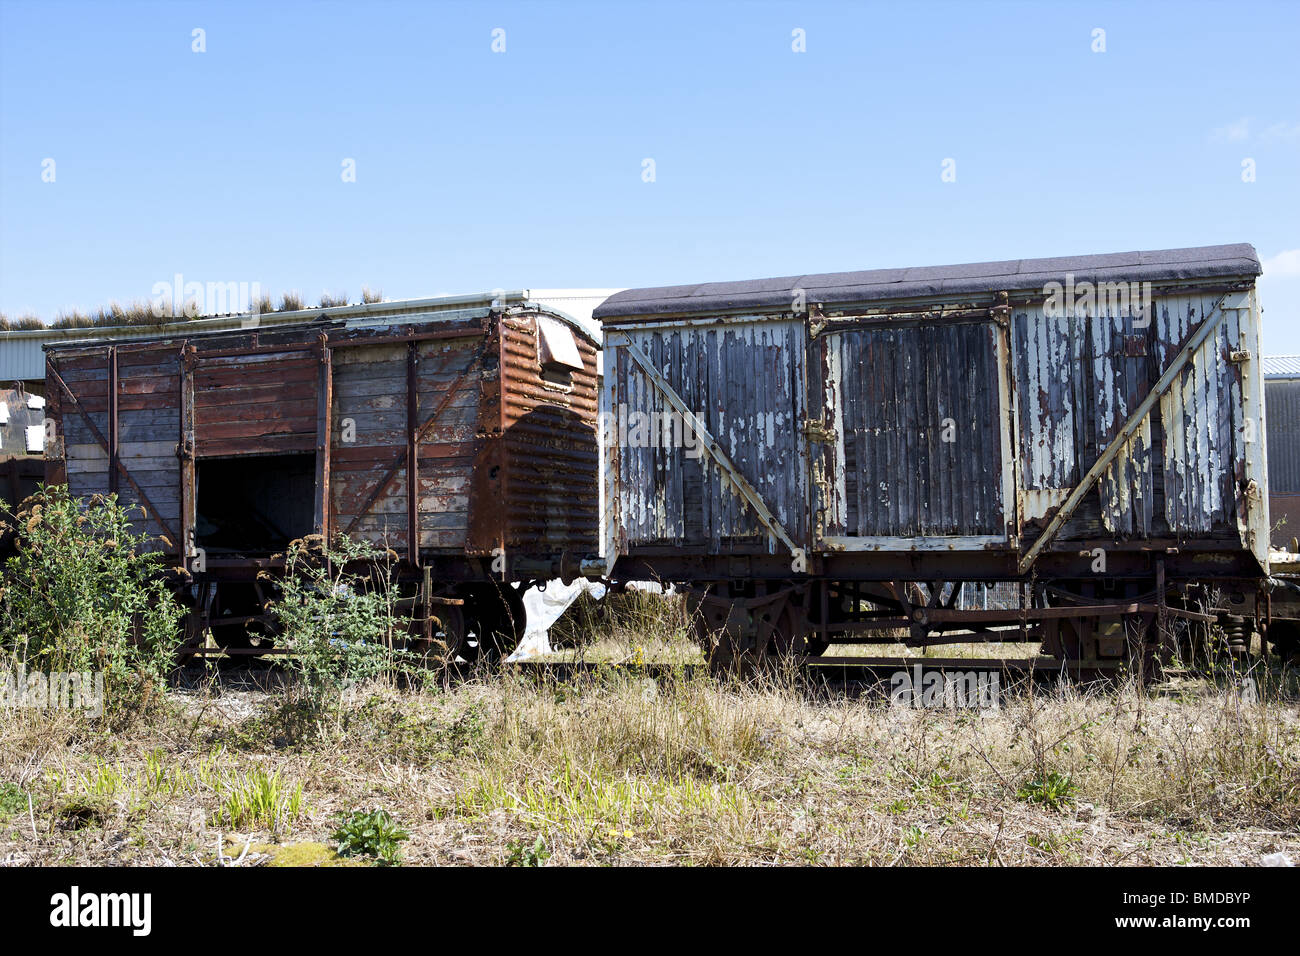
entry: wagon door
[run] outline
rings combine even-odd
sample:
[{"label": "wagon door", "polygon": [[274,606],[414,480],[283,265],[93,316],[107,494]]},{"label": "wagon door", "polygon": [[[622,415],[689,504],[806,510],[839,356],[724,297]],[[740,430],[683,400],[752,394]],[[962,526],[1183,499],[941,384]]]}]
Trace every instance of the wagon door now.
[{"label": "wagon door", "polygon": [[193,458],[192,500],[186,503],[195,545],[210,554],[278,552],[292,540],[320,529],[317,483],[322,439],[318,434],[320,398],[328,371],[328,353],[319,342],[258,347],[202,350],[187,353],[186,413]]},{"label": "wagon door", "polygon": [[[332,529],[402,552],[415,565],[422,554],[463,554],[466,547],[470,491],[477,447],[484,336],[477,320],[462,330],[445,328],[422,340],[369,344],[364,337],[334,348],[333,421],[330,486]],[[490,509],[500,508],[499,501],[489,500]]]},{"label": "wagon door", "polygon": [[989,318],[940,320],[926,323],[872,319],[835,320],[813,336],[810,355],[819,366],[809,380],[821,385],[812,402],[820,404],[822,417],[809,432],[822,451],[813,457],[816,549],[836,551],[917,550],[1000,548],[1011,545],[1009,516],[1014,514],[1011,389],[1007,363],[1007,330]]},{"label": "wagon door", "polygon": [[807,548],[808,523],[807,470],[803,457],[805,327],[804,322],[757,319],[705,325],[684,324],[658,328],[606,328],[606,387],[616,433],[605,436],[617,459],[609,463],[621,541],[612,549],[649,554],[660,548],[667,553],[779,553]]}]

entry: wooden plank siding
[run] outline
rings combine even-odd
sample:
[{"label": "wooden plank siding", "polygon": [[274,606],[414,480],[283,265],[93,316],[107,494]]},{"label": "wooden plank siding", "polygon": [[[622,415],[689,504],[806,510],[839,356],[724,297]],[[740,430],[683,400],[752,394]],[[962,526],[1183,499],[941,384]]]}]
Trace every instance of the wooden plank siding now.
[{"label": "wooden plank siding", "polygon": [[[46,475],[53,481],[65,476],[71,494],[82,497],[116,491],[121,499],[134,505],[131,513],[137,529],[155,538],[161,551],[177,552],[181,512],[180,462],[177,456],[180,416],[180,349],[177,343],[161,342],[156,344],[79,350],[68,355],[52,355],[49,390],[58,393],[58,401],[50,404],[63,457]],[[116,364],[116,396],[109,393],[110,374]],[[112,452],[123,468],[114,476],[110,460]],[[58,385],[55,375],[66,384],[70,397]],[[116,406],[116,422],[112,422],[112,406]]]},{"label": "wooden plank siding", "polygon": [[[281,455],[314,455],[314,527],[348,533],[391,548],[413,565],[434,558],[485,554],[504,541],[517,552],[550,556],[560,551],[595,552],[598,490],[596,440],[597,344],[571,325],[584,364],[567,387],[543,381],[535,317],[518,309],[507,315],[486,309],[468,321],[460,311],[455,322],[360,326],[325,322],[136,342],[127,345],[54,348],[49,351],[50,414],[57,419],[60,441],[48,451],[47,475],[66,476],[73,494],[84,496],[109,490],[113,455],[121,462],[117,482],[124,500],[146,495],[155,507],[144,527],[183,545],[188,532],[202,526],[201,536],[222,533],[221,554],[239,555],[239,526],[216,510],[203,514],[198,492],[206,461],[213,474],[248,476],[250,488],[261,488],[256,460]],[[299,465],[280,458],[268,476],[298,481]],[[486,547],[471,546],[470,530],[476,521]],[[230,471],[229,459],[248,460],[248,471]],[[296,483],[275,493],[298,498]],[[501,398],[503,355],[508,394]],[[108,383],[116,368],[115,396]],[[60,378],[72,395],[61,394]]]},{"label": "wooden plank siding", "polygon": [[207,357],[199,351],[194,374],[196,456],[213,457],[255,453],[304,453],[316,450],[317,391],[320,360],[309,344],[266,354]]},{"label": "wooden plank siding", "polygon": [[[334,423],[331,448],[333,526],[403,552],[408,549],[408,479],[406,457],[406,401],[408,348],[404,345],[361,345],[333,352],[334,395],[332,412]],[[419,548],[440,551],[464,550],[469,490],[477,434],[479,381],[475,373],[484,346],[480,336],[418,344],[416,407],[419,424],[424,425],[418,468]],[[450,397],[433,423],[427,419],[450,393]],[[381,491],[380,486],[395,464],[397,472]]]}]

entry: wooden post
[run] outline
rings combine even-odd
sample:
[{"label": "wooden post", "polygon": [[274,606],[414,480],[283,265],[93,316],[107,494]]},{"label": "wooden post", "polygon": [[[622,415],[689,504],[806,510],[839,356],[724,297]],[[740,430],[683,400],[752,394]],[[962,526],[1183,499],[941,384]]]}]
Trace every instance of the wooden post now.
[{"label": "wooden post", "polygon": [[407,406],[406,426],[407,434],[407,507],[408,559],[413,566],[419,566],[419,531],[418,488],[419,478],[418,459],[419,431],[418,416],[418,343],[412,340],[408,345],[406,394]]},{"label": "wooden post", "polygon": [[328,545],[331,532],[331,514],[332,506],[331,483],[332,405],[332,352],[328,346],[326,337],[323,332],[318,339],[319,358],[316,457],[314,525],[316,530],[322,537],[324,544]]},{"label": "wooden post", "polygon": [[107,412],[108,418],[107,427],[108,476],[107,490],[111,495],[119,491],[118,465],[119,458],[118,373],[118,359],[116,346],[109,346],[107,350],[107,382],[108,404]]}]

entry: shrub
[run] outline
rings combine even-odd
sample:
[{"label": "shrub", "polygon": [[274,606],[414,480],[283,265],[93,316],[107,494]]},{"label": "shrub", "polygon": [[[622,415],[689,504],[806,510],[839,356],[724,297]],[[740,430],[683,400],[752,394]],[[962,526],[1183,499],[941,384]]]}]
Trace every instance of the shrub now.
[{"label": "shrub", "polygon": [[32,671],[103,672],[106,709],[117,714],[148,702],[154,691],[162,687],[181,639],[179,626],[183,611],[162,577],[163,555],[150,550],[150,537],[132,531],[127,509],[115,496],[96,495],[87,500],[70,496],[65,486],[44,488],[23,502],[16,515],[15,552],[3,569],[3,606],[0,610],[0,648],[14,659],[13,663]]},{"label": "shrub", "polygon": [[392,575],[395,553],[340,535],[332,547],[325,546],[318,535],[292,541],[285,557],[284,576],[273,580],[281,592],[270,608],[277,621],[286,644],[293,652],[289,665],[298,671],[312,709],[319,711],[336,704],[346,686],[392,674],[406,666],[410,656],[398,648],[407,631],[407,618],[398,611],[398,590]]},{"label": "shrub", "polygon": [[376,809],[368,812],[357,811],[349,815],[339,814],[339,829],[331,836],[338,846],[338,854],[343,857],[363,855],[372,857],[383,863],[396,864],[399,860],[399,843],[409,838],[408,832],[402,829],[384,809]]}]

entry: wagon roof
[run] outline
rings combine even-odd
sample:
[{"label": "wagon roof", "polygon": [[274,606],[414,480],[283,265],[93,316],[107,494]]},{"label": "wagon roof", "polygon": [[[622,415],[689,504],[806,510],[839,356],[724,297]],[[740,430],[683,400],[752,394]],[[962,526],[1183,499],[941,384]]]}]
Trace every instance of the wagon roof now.
[{"label": "wagon roof", "polygon": [[610,290],[566,289],[562,290],[510,291],[470,295],[384,301],[259,314],[241,313],[169,321],[153,327],[144,326],[27,330],[0,334],[0,367],[3,363],[4,349],[20,338],[34,341],[40,361],[33,374],[12,376],[19,379],[42,377],[45,364],[40,350],[78,349],[113,344],[205,339],[210,337],[235,336],[249,332],[289,331],[302,328],[381,329],[387,325],[447,323],[482,317],[495,309],[518,308],[543,312],[561,319],[594,344],[599,344],[599,327],[590,317],[588,302],[601,300]]},{"label": "wagon roof", "polygon": [[803,290],[806,303],[846,305],[888,300],[923,299],[949,295],[961,296],[1008,291],[1041,290],[1048,282],[1065,282],[1067,272],[1076,281],[1168,281],[1235,276],[1257,276],[1262,269],[1252,244],[1239,244],[1068,257],[1029,259],[928,267],[884,269],[628,290],[609,297],[592,315],[603,321],[642,316],[745,311],[790,311],[796,290]]}]

